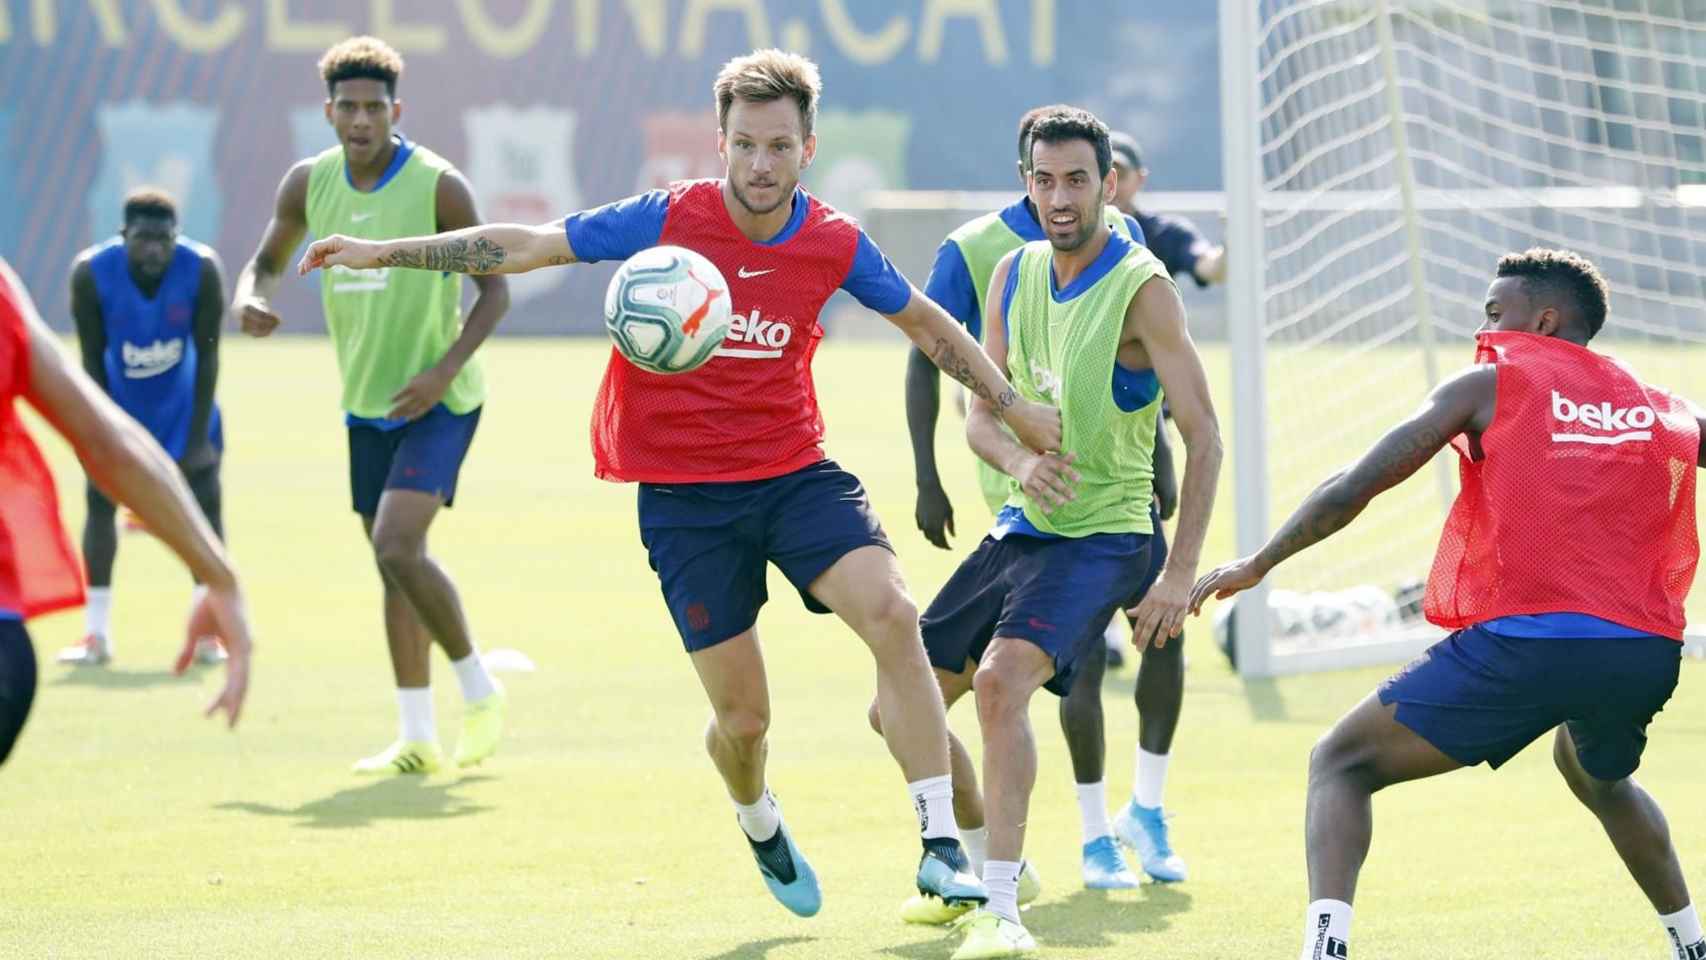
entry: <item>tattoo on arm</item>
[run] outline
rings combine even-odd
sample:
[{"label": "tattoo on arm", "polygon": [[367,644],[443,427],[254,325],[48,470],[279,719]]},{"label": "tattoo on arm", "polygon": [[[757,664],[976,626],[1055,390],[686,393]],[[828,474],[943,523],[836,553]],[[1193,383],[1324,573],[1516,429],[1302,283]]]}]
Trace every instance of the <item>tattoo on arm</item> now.
[{"label": "tattoo on arm", "polygon": [[939,338],[931,357],[932,361],[945,373],[971,390],[974,395],[990,403],[998,409],[1007,409],[1017,401],[1016,393],[1010,386],[998,396],[993,396],[989,388],[977,378],[968,359],[962,356],[946,338]]},{"label": "tattoo on arm", "polygon": [[461,273],[483,274],[492,272],[505,261],[507,250],[484,237],[475,237],[472,242],[460,237],[412,249],[400,249],[379,258],[382,265]]},{"label": "tattoo on arm", "polygon": [[1326,538],[1349,524],[1377,494],[1405,480],[1431,460],[1450,438],[1439,428],[1427,423],[1416,423],[1388,434],[1360,461],[1350,469],[1338,472],[1320,485],[1285,523],[1259,554],[1264,567],[1270,569],[1292,555]]}]

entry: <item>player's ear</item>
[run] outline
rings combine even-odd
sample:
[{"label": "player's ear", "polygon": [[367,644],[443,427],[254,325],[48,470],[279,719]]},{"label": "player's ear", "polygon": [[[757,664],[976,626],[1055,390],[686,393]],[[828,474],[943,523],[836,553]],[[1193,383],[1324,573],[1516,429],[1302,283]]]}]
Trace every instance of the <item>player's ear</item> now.
[{"label": "player's ear", "polygon": [[801,169],[803,170],[809,167],[815,158],[815,153],[817,142],[815,133],[806,136],[802,144],[801,161]]},{"label": "player's ear", "polygon": [[403,102],[399,99],[393,98],[391,108],[390,124],[394,126],[398,124],[402,115],[403,107]]},{"label": "player's ear", "polygon": [[328,124],[333,124],[333,101],[328,97],[324,103],[324,115]]},{"label": "player's ear", "polygon": [[1103,190],[1102,203],[1111,204],[1115,197],[1118,181],[1118,171],[1111,165],[1103,180]]},{"label": "player's ear", "polygon": [[1562,325],[1562,319],[1558,310],[1554,307],[1545,307],[1538,314],[1536,318],[1535,332],[1544,336],[1556,336]]},{"label": "player's ear", "polygon": [[719,127],[716,136],[717,152],[726,169],[728,163],[727,137],[726,131]]}]

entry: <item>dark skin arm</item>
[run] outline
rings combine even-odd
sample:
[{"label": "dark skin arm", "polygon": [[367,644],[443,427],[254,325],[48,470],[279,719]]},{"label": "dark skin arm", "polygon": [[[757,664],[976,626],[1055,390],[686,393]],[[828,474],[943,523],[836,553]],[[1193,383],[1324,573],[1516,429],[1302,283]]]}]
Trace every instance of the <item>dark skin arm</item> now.
[{"label": "dark skin arm", "polygon": [[908,429],[914,458],[917,493],[915,520],[918,528],[930,543],[942,549],[949,549],[948,535],[956,535],[952,507],[939,477],[934,448],[934,438],[940,407],[940,389],[939,370],[926,354],[916,346],[908,351],[905,385],[905,404]]},{"label": "dark skin arm", "polygon": [[[497,274],[476,274],[472,277],[478,292],[457,339],[438,363],[417,375],[392,398],[394,405],[388,416],[394,419],[417,419],[437,405],[467,361],[497,326],[510,305],[507,278]],[[439,178],[436,191],[437,227],[442,233],[481,225],[470,185],[458,171],[448,171]]]},{"label": "dark skin arm", "polygon": [[243,332],[256,337],[268,336],[282,322],[270,303],[293,252],[307,233],[306,200],[313,159],[299,161],[286,175],[275,196],[275,210],[266,227],[255,255],[240,273],[233,296],[232,310]]},{"label": "dark skin arm", "polygon": [[81,256],[74,265],[71,277],[71,307],[80,349],[82,367],[91,380],[104,392],[108,390],[104,362],[104,353],[107,345],[104,322],[88,256]]},{"label": "dark skin arm", "polygon": [[1210,594],[1221,600],[1258,584],[1279,562],[1343,529],[1379,494],[1403,482],[1430,461],[1455,435],[1468,434],[1473,445],[1492,420],[1496,402],[1497,370],[1488,364],[1467,369],[1439,385],[1415,413],[1385,434],[1356,463],[1331,475],[1317,487],[1256,554],[1222,566],[1201,578],[1192,590],[1191,609],[1196,613]]},{"label": "dark skin arm", "polygon": [[188,474],[212,463],[217,455],[212,445],[209,430],[218,376],[220,340],[225,308],[222,267],[217,255],[211,253],[204,258],[193,323],[193,333],[198,353],[198,360],[188,444],[180,468]]}]

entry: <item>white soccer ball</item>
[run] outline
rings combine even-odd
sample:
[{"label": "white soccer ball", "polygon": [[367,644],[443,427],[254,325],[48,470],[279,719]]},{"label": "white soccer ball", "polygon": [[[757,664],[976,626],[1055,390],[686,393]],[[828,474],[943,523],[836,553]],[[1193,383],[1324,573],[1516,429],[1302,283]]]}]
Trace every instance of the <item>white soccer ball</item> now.
[{"label": "white soccer ball", "polygon": [[604,312],[605,325],[618,351],[633,365],[658,374],[677,374],[693,370],[708,361],[728,333],[732,315],[728,285],[719,270],[704,256],[682,247],[665,245],[646,249],[627,260],[611,280],[606,293]]}]

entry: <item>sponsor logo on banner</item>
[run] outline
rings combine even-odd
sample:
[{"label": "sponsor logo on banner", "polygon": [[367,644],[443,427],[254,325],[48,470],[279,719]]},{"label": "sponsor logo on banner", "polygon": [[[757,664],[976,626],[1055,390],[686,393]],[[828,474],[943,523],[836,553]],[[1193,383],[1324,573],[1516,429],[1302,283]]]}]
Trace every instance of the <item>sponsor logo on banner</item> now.
[{"label": "sponsor logo on banner", "polygon": [[722,177],[726,169],[717,152],[715,119],[700,111],[665,111],[646,115],[641,122],[645,144],[645,154],[635,186],[636,193],[663,187],[676,180],[713,178]]},{"label": "sponsor logo on banner", "polygon": [[213,145],[218,126],[218,111],[187,103],[127,102],[103,105],[97,110],[97,124],[102,140],[102,161],[87,198],[94,240],[110,237],[121,228],[123,197],[131,190],[146,185],[161,187],[171,193],[178,203],[180,231],[187,236],[212,239],[218,235],[223,200],[213,164]]},{"label": "sponsor logo on banner", "polygon": [[[469,160],[466,171],[478,198],[481,214],[487,222],[545,223],[580,209],[582,196],[574,172],[574,134],[577,119],[572,111],[540,106],[521,108],[500,104],[468,111],[464,116]],[[536,298],[562,285],[568,272],[560,268],[547,268],[509,276],[510,295],[518,302]]]},{"label": "sponsor logo on banner", "polygon": [[808,189],[830,204],[856,217],[863,214],[866,194],[874,190],[901,189],[907,188],[906,161],[912,118],[899,112],[883,110],[851,111],[823,110],[817,120],[818,148],[813,164],[803,176]]}]

